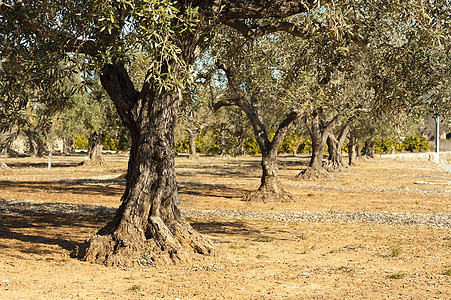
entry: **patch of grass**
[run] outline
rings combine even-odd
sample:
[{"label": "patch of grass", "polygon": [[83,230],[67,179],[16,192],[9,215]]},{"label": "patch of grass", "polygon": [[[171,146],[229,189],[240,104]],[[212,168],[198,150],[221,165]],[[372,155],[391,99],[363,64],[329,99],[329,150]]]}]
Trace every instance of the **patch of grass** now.
[{"label": "patch of grass", "polygon": [[443,275],[450,276],[451,276],[451,269],[446,270],[443,274]]},{"label": "patch of grass", "polygon": [[408,276],[409,275],[403,272],[397,272],[399,273],[395,273],[388,276],[391,279],[402,279]]},{"label": "patch of grass", "polygon": [[248,247],[244,245],[243,245],[230,245],[229,248],[232,249],[244,249]]},{"label": "patch of grass", "polygon": [[337,271],[340,271],[344,273],[349,273],[353,271],[354,270],[346,266],[341,266],[337,268]]},{"label": "patch of grass", "polygon": [[139,285],[133,285],[127,290],[134,292],[142,291],[143,290],[141,286]]},{"label": "patch of grass", "polygon": [[260,254],[259,253],[256,257],[260,259],[263,258],[269,258],[269,256],[264,255]]},{"label": "patch of grass", "polygon": [[314,197],[315,195],[311,193],[307,194],[307,197]]},{"label": "patch of grass", "polygon": [[390,256],[393,257],[397,257],[401,254],[402,250],[402,247],[400,242],[397,242],[397,243],[391,246],[390,248],[391,252]]}]

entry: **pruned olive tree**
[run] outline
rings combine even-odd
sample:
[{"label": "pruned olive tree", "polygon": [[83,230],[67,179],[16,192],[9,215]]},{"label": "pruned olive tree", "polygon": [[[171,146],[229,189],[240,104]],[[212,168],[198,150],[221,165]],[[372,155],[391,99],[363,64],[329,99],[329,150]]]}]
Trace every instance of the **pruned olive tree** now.
[{"label": "pruned olive tree", "polygon": [[[271,24],[277,31],[284,26],[278,19],[305,12],[318,6],[316,1],[257,1],[253,0],[239,1],[109,1],[101,3],[97,1],[0,1],[1,36],[4,41],[1,48],[33,47],[41,50],[40,55],[70,55],[74,58],[91,60],[99,70],[101,83],[114,103],[123,122],[130,132],[132,143],[125,192],[115,218],[88,241],[82,254],[85,259],[110,265],[129,265],[135,263],[153,263],[182,260],[189,252],[211,254],[215,252],[212,244],[193,229],[181,215],[174,168],[174,147],[173,132],[178,111],[179,92],[188,77],[189,67],[206,46],[216,22],[221,22],[236,27],[246,24],[239,20],[250,19],[275,18]],[[145,80],[141,87],[134,86],[127,69],[128,59],[136,49],[148,52],[151,58]],[[36,53],[30,50],[27,55],[32,56]]]},{"label": "pruned olive tree", "polygon": [[[222,0],[215,1],[121,0],[94,1],[84,0],[63,1],[45,0],[1,0],[0,5],[0,16],[1,58],[22,56],[17,62],[47,62],[51,64],[63,58],[88,62],[98,70],[101,83],[115,105],[122,121],[130,132],[132,143],[126,179],[126,187],[121,204],[114,218],[87,242],[81,254],[88,261],[121,266],[137,263],[150,264],[181,260],[190,252],[214,254],[214,246],[191,227],[181,214],[174,169],[174,141],[173,132],[178,111],[179,95],[189,77],[190,67],[210,41],[217,23],[223,23],[236,29],[247,36],[278,31],[303,32],[287,18],[298,13],[299,19],[311,11],[324,9],[326,5],[338,5],[331,1],[245,0],[240,1]],[[398,6],[413,14],[418,8],[412,9],[410,1],[395,1],[389,4],[376,1],[355,2],[355,14],[374,16],[375,9],[392,9]],[[149,61],[146,75],[141,86],[136,86],[131,79],[127,65],[134,54],[144,51],[148,53]],[[337,15],[338,26],[331,26],[339,32],[347,26],[345,15]],[[344,1],[340,6],[346,7],[353,3]],[[262,23],[248,22],[257,19],[265,19]],[[32,67],[26,74],[35,74]]]}]

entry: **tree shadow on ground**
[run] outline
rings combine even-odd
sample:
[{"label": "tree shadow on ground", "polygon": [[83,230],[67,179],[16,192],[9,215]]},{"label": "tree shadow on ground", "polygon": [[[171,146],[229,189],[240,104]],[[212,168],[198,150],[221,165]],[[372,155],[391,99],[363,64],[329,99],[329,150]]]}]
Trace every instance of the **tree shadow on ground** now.
[{"label": "tree shadow on ground", "polygon": [[223,242],[221,243],[236,242],[234,241],[229,241],[222,239],[226,236],[232,236],[241,237],[252,240],[257,241],[270,241],[274,239],[266,234],[268,232],[264,232],[252,226],[241,221],[240,220],[227,222],[226,221],[220,222],[215,221],[205,222],[190,222],[191,226],[202,234],[211,235],[221,238],[219,241],[215,239],[215,242]]},{"label": "tree shadow on ground", "polygon": [[191,184],[188,186],[181,184],[179,186],[179,193],[182,195],[190,195],[204,197],[215,197],[231,199],[234,198],[241,198],[249,192],[249,190],[240,188],[235,188],[227,187],[222,185],[206,184],[199,184],[197,185]]},{"label": "tree shadow on ground", "polygon": [[[12,168],[48,168],[48,162],[44,161],[40,162],[7,162],[8,166]],[[52,168],[62,168],[75,167],[79,166],[82,161],[81,159],[80,161],[60,162],[52,162],[51,165]]]},{"label": "tree shadow on ground", "polygon": [[6,250],[13,247],[16,252],[31,254],[51,254],[56,251],[50,246],[57,246],[67,251],[72,251],[82,246],[84,242],[83,237],[80,232],[74,231],[74,228],[84,228],[85,231],[89,229],[95,232],[100,226],[106,222],[106,218],[100,218],[92,216],[84,217],[73,217],[44,214],[29,214],[6,213],[2,212],[2,222],[0,226],[0,249]]},{"label": "tree shadow on ground", "polygon": [[125,180],[110,180],[76,179],[78,180],[39,181],[5,181],[7,180],[0,181],[0,189],[16,190],[22,192],[56,192],[61,193],[84,194],[112,196],[121,196],[123,193],[123,187],[114,187],[110,185],[125,185]]}]

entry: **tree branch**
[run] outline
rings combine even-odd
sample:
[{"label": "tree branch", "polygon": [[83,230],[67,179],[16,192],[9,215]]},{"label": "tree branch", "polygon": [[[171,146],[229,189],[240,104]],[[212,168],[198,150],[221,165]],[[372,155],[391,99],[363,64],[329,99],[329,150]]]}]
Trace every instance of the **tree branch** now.
[{"label": "tree branch", "polygon": [[[301,13],[306,12],[318,5],[318,0],[242,0],[238,1],[230,0],[221,0],[223,1],[215,0],[213,5],[209,5],[213,12],[220,14],[220,21],[225,21],[229,20],[250,18],[255,19],[268,18],[273,17],[282,18]],[[321,4],[328,2],[328,0],[322,0]]]},{"label": "tree branch", "polygon": [[223,23],[228,26],[237,30],[244,36],[251,39],[256,39],[270,33],[279,32],[279,31],[286,32],[294,36],[303,38],[305,39],[310,37],[319,30],[324,31],[324,28],[316,28],[312,26],[308,28],[302,28],[293,23],[287,22],[272,22],[261,26],[255,27],[251,27],[245,24],[245,22],[241,20],[232,20],[228,21],[224,21]]},{"label": "tree branch", "polygon": [[275,134],[271,144],[271,148],[270,150],[271,152],[276,151],[278,150],[281,144],[290,130],[297,120],[301,118],[304,114],[304,111],[300,110],[292,110],[281,123],[278,128]]},{"label": "tree branch", "polygon": [[66,52],[83,53],[92,56],[97,55],[97,46],[94,40],[83,40],[79,39],[67,32],[48,27],[30,17],[31,13],[25,9],[22,1],[18,1],[13,5],[7,5],[0,1],[0,7],[6,7],[17,16],[16,21],[34,34],[40,40],[64,41],[63,45],[58,43],[48,44],[51,51],[60,51],[62,50]]}]

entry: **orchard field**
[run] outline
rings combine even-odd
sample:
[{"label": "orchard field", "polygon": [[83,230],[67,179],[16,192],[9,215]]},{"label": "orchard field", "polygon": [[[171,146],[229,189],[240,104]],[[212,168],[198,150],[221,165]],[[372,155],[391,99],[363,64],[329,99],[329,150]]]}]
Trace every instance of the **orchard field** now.
[{"label": "orchard field", "polygon": [[218,256],[208,257],[192,254],[191,259],[181,264],[127,269],[105,267],[71,258],[81,244],[109,220],[118,206],[124,189],[128,155],[106,155],[108,166],[100,168],[78,167],[84,156],[54,156],[52,168],[48,171],[46,158],[13,158],[1,159],[10,167],[0,172],[0,299],[286,299],[451,299],[451,173],[426,160],[406,160],[389,156],[359,161],[358,165],[330,178],[317,181],[298,181],[295,176],[308,165],[308,156],[282,156],[279,160],[281,182],[293,196],[293,201],[285,203],[254,203],[240,200],[247,193],[258,188],[261,172],[259,156],[247,156],[238,158],[202,157],[196,160],[176,157],[176,170],[183,212],[194,228],[213,241],[218,250]]}]

